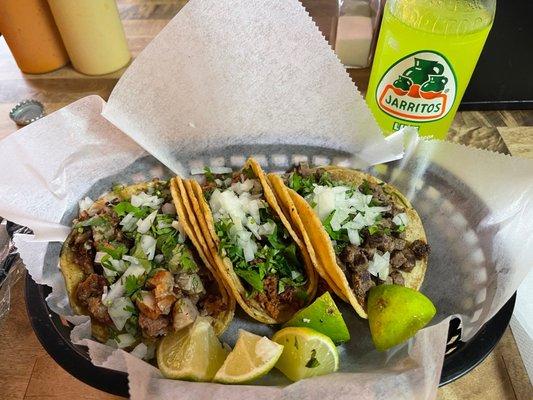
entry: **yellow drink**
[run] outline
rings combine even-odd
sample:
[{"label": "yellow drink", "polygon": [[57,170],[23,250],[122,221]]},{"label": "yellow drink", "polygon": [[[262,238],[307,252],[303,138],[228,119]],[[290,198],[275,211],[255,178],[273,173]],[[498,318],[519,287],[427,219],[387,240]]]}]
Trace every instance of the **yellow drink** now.
[{"label": "yellow drink", "polygon": [[442,0],[438,2],[425,0],[389,0],[386,4],[366,98],[368,104],[383,131],[388,134],[405,126],[415,126],[421,135],[430,136],[441,139],[445,138],[467,86],[492,25],[495,4],[495,0]]}]

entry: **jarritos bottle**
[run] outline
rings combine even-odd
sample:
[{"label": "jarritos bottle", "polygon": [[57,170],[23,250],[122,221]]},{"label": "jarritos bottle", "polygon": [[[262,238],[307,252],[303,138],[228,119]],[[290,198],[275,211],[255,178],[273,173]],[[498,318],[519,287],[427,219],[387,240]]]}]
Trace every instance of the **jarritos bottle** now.
[{"label": "jarritos bottle", "polygon": [[495,12],[496,0],[388,0],[386,4],[366,98],[367,102],[383,131],[388,134],[405,126],[415,126],[421,135],[430,136],[441,139],[445,138],[472,74],[492,25]]}]

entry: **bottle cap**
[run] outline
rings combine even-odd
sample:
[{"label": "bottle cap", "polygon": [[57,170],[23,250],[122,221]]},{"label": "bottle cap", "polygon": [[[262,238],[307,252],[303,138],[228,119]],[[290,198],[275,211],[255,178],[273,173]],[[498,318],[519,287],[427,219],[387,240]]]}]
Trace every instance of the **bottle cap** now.
[{"label": "bottle cap", "polygon": [[10,117],[16,124],[20,126],[24,126],[29,124],[41,118],[45,115],[44,108],[43,104],[35,100],[29,99],[20,102],[14,106],[10,112]]}]

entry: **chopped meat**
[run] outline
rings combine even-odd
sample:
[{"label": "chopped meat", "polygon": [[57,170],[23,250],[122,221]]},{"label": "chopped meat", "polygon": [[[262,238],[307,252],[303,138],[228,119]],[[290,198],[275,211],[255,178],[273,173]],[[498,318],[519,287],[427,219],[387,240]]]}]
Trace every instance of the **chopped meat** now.
[{"label": "chopped meat", "polygon": [[153,293],[148,291],[141,291],[139,297],[135,301],[137,306],[142,313],[146,314],[149,318],[154,319],[158,318],[161,314],[161,311],[157,305]]},{"label": "chopped meat", "polygon": [[277,292],[278,288],[278,278],[273,275],[269,275],[263,280],[264,292],[256,294],[256,299],[272,318],[276,319],[279,315],[280,311],[280,305]]},{"label": "chopped meat", "polygon": [[160,269],[147,282],[147,287],[153,289],[152,292],[157,306],[163,315],[169,314],[172,306],[176,300],[176,297],[173,292],[174,283],[174,279],[171,273],[167,270]]},{"label": "chopped meat", "polygon": [[306,162],[302,162],[292,167],[287,171],[288,173],[293,172],[294,172],[302,176],[306,177],[312,174],[312,170]]},{"label": "chopped meat", "polygon": [[395,250],[392,254],[390,260],[390,265],[394,268],[400,268],[407,260],[402,251]]},{"label": "chopped meat", "polygon": [[416,259],[419,260],[424,258],[429,254],[430,250],[430,246],[421,240],[417,239],[410,245],[410,247]]},{"label": "chopped meat", "polygon": [[181,298],[175,302],[172,312],[172,327],[174,331],[177,331],[184,328],[194,322],[198,315],[198,310],[194,304],[187,298]]},{"label": "chopped meat", "polygon": [[94,272],[94,263],[95,251],[94,249],[91,229],[86,231],[74,233],[70,240],[69,244],[73,252],[74,262],[80,266],[85,274],[90,274]]},{"label": "chopped meat", "polygon": [[336,257],[336,262],[337,264],[344,274],[348,273],[347,272],[347,267],[340,257],[337,254]]},{"label": "chopped meat", "polygon": [[396,285],[400,285],[404,287],[405,283],[404,279],[400,271],[394,270],[390,273],[389,278],[393,279],[392,280],[392,283]]},{"label": "chopped meat", "polygon": [[390,252],[394,250],[395,246],[394,240],[391,236],[375,234],[373,235],[369,235],[366,240],[365,247],[377,249],[383,252]]},{"label": "chopped meat", "polygon": [[403,271],[407,272],[411,272],[415,266],[416,262],[416,259],[414,254],[409,248],[405,248],[402,252],[403,256],[406,260],[398,267],[397,268]]},{"label": "chopped meat", "polygon": [[402,238],[395,238],[394,241],[394,249],[397,250],[402,250],[405,248],[407,241]]},{"label": "chopped meat", "polygon": [[357,266],[367,264],[368,260],[365,254],[364,250],[354,245],[350,244],[345,247],[340,256],[343,261],[347,263],[350,269],[355,269],[353,268]]},{"label": "chopped meat", "polygon": [[291,286],[286,288],[283,292],[279,294],[280,301],[285,304],[287,304],[291,306],[291,308],[300,309],[303,305],[304,303],[302,298],[298,296],[298,291],[299,290],[294,287]]},{"label": "chopped meat", "polygon": [[94,273],[90,275],[86,279],[78,284],[76,291],[76,296],[81,305],[87,305],[89,299],[95,297],[100,299],[102,295],[107,282],[103,276]]},{"label": "chopped meat", "polygon": [[352,274],[352,287],[355,295],[359,303],[363,305],[364,308],[366,308],[366,301],[367,293],[371,288],[375,286],[375,282],[372,279],[372,277],[368,270],[363,270],[365,271],[360,271]]},{"label": "chopped meat", "polygon": [[138,322],[144,336],[148,338],[155,338],[164,335],[168,332],[170,322],[168,318],[164,316],[160,316],[154,319],[150,318],[146,315],[141,312],[139,315]]},{"label": "chopped meat", "polygon": [[376,251],[376,249],[368,246],[365,246],[363,249],[363,251],[365,255],[368,260],[373,259],[374,255]]},{"label": "chopped meat", "polygon": [[204,315],[215,316],[224,311],[227,310],[227,305],[223,298],[219,296],[210,293],[206,297],[199,301],[199,307],[203,310],[202,314]]},{"label": "chopped meat", "polygon": [[100,297],[90,297],[87,301],[87,307],[90,315],[95,319],[100,322],[104,324],[112,324],[112,321],[110,317],[108,312],[108,308],[103,304]]}]

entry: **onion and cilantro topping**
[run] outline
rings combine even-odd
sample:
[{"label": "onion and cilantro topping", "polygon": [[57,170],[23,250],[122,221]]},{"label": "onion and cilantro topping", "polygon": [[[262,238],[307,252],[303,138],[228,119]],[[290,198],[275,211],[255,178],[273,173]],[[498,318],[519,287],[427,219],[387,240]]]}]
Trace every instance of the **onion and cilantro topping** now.
[{"label": "onion and cilantro topping", "polygon": [[[196,316],[201,314],[198,304],[207,294],[199,266],[191,250],[186,243],[186,237],[180,223],[176,218],[176,210],[173,204],[167,182],[159,181],[150,185],[146,190],[137,192],[127,201],[118,201],[121,187],[106,197],[107,203],[94,203],[88,197],[80,202],[80,218],[74,223],[75,233],[74,241],[78,241],[76,249],[85,257],[94,254],[87,266],[88,278],[78,286],[77,295],[88,306],[90,315],[108,326],[112,344],[121,348],[135,348],[138,354],[145,357],[153,356],[153,351],[140,343],[142,337],[155,337],[166,333],[171,326],[181,327],[193,322]],[[182,304],[188,305],[182,311]]]},{"label": "onion and cilantro topping", "polygon": [[301,289],[307,282],[297,248],[278,216],[273,212],[265,200],[261,184],[250,168],[246,168],[239,173],[233,174],[213,174],[207,170],[204,194],[208,201],[214,218],[216,233],[220,240],[220,252],[231,260],[235,272],[247,285],[248,294],[252,296],[265,293],[275,291],[274,295],[281,294],[287,290],[294,291],[302,300],[305,296],[305,291]]}]

